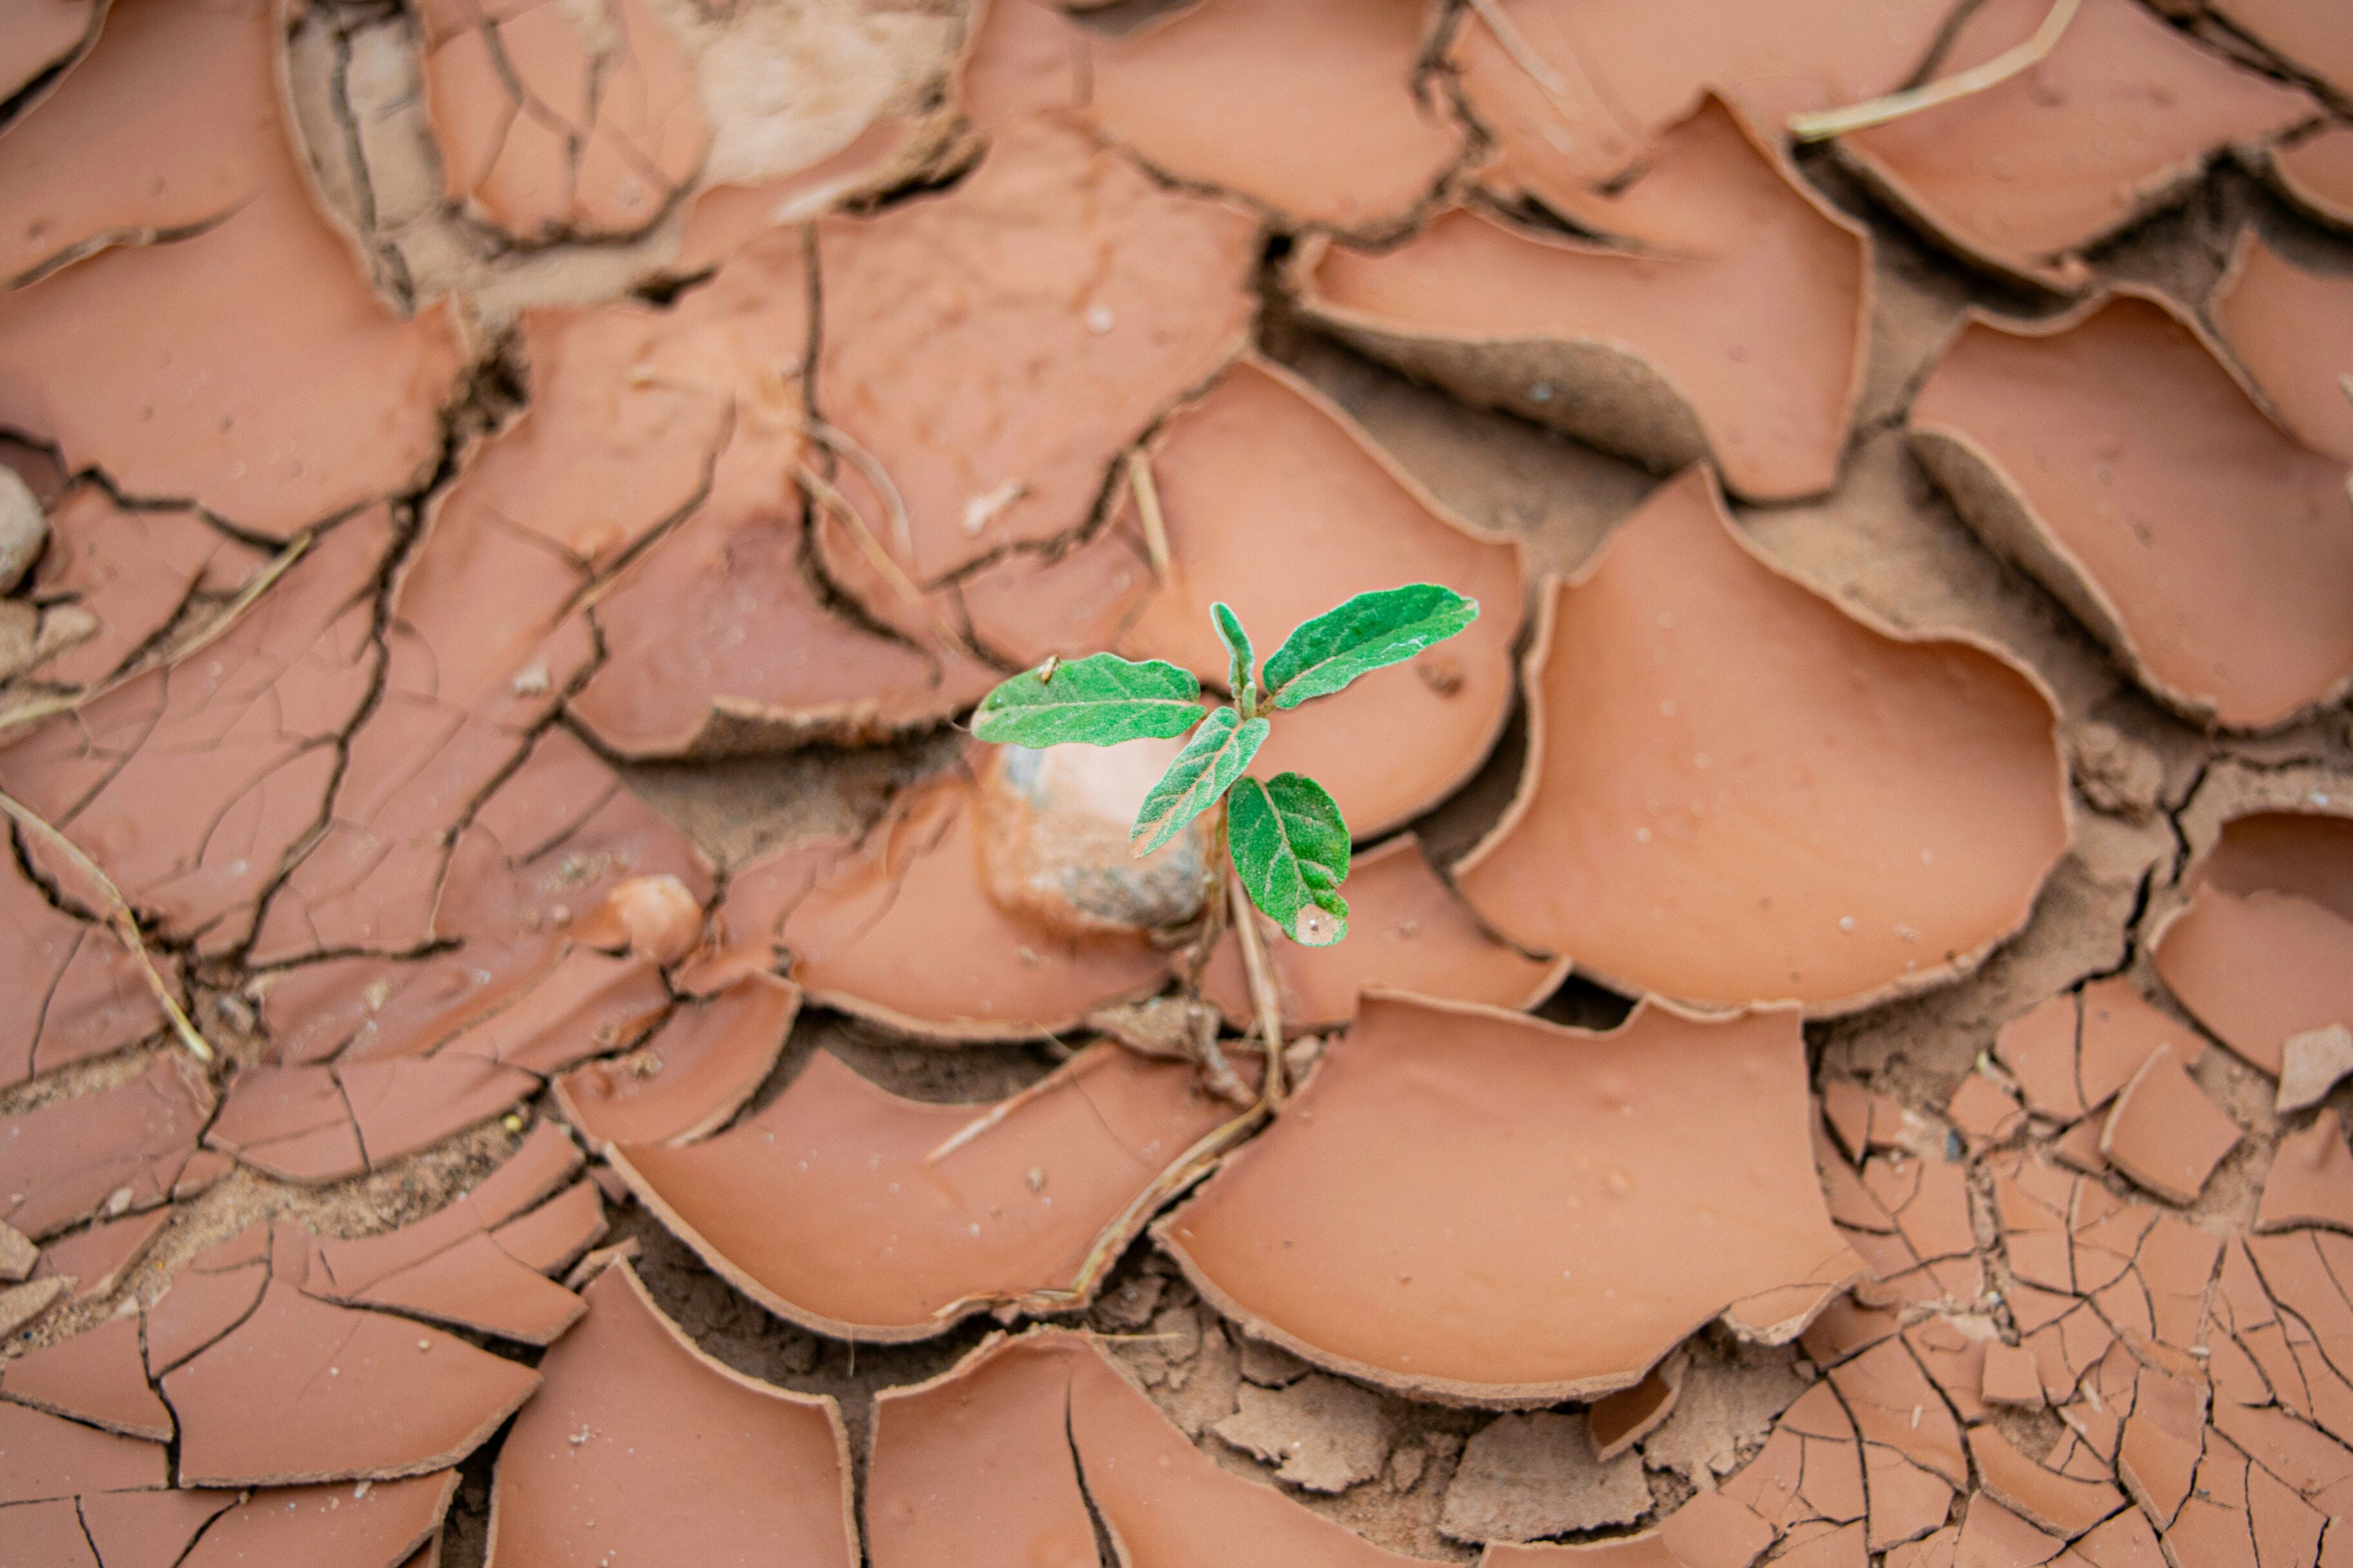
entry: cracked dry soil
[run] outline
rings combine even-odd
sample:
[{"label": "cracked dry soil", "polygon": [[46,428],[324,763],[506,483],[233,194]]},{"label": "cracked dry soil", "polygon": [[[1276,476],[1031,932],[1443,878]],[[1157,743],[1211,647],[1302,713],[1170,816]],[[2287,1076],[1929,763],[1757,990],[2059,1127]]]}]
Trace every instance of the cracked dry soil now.
[{"label": "cracked dry soil", "polygon": [[[2287,0],[2080,0],[2047,55],[1981,91],[1814,144],[1790,121],[2000,60],[2051,14],[2033,0],[0,0],[0,1568],[409,1568],[691,1563],[1936,1568],[2353,1563],[2353,13]],[[958,721],[1007,673],[1103,647],[1226,679],[1208,604],[1269,628],[1409,579],[1478,597],[1474,631],[1287,719],[1261,764],[1324,777],[1358,837],[1347,942],[1268,951],[1285,1038],[1260,1039],[1241,934],[1198,924],[1198,835],[1131,876],[1120,845],[1153,759],[991,756]],[[1296,1090],[1271,1119],[1238,1110],[1275,1043]]]}]

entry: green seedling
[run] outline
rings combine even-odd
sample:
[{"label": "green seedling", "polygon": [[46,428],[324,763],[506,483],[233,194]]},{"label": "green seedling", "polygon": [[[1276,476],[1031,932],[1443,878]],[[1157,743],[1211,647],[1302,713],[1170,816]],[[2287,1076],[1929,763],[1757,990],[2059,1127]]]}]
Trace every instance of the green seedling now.
[{"label": "green seedling", "polygon": [[1071,743],[1110,746],[1142,738],[1191,737],[1145,798],[1130,834],[1131,853],[1148,855],[1211,807],[1221,808],[1216,825],[1243,890],[1293,942],[1328,946],[1345,937],[1348,908],[1339,890],[1350,864],[1350,833],[1335,801],[1314,779],[1292,772],[1263,781],[1244,774],[1281,712],[1342,689],[1365,673],[1398,663],[1464,630],[1479,615],[1477,603],[1439,584],[1419,584],[1359,595],[1299,626],[1254,674],[1253,645],[1235,613],[1222,602],[1212,606],[1216,626],[1229,656],[1230,704],[1203,710],[1200,683],[1191,672],[1163,660],[1130,661],[1104,652],[1069,661],[1055,659],[1001,683],[977,706],[973,731],[985,741],[1038,747]]}]

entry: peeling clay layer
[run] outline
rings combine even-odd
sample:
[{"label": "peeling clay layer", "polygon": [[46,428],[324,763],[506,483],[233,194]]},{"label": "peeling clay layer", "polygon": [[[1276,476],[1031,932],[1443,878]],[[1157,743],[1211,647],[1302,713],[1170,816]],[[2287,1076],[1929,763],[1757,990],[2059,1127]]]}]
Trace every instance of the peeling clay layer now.
[{"label": "peeling clay layer", "polygon": [[2353,275],[2312,273],[2280,256],[2251,226],[2242,231],[2226,273],[2208,300],[2207,311],[2216,333],[2290,433],[2306,446],[2343,462],[2353,462],[2353,402],[2340,383],[2353,361]]},{"label": "peeling clay layer", "polygon": [[[401,321],[376,302],[343,245],[318,215],[274,106],[265,133],[250,130],[206,154],[235,189],[212,227],[180,242],[110,250],[0,299],[0,423],[60,446],[70,466],[97,465],[133,493],[191,500],[239,525],[279,538],[404,487],[428,471],[439,449],[439,416],[463,363],[453,320],[440,309]],[[142,200],[154,181],[189,185],[192,201],[210,187],[186,128],[248,125],[256,112],[254,61],[266,72],[275,27],[268,0],[246,0],[219,11],[162,0],[125,0],[92,53],[0,143],[51,141],[42,126],[52,114],[66,119],[75,161],[56,173],[93,201],[105,191],[84,178],[83,122],[104,121]],[[183,44],[172,27],[137,26],[141,10],[204,19],[222,41]],[[195,91],[156,93],[149,84],[159,72],[194,83]],[[219,68],[189,69],[192,47],[200,59],[224,50]],[[74,228],[117,221],[103,206]]]},{"label": "peeling clay layer", "polygon": [[1710,89],[1736,104],[1760,126],[1778,126],[1788,115],[1873,98],[1901,86],[1926,57],[1951,7],[1945,0],[1898,0],[1871,7],[1866,20],[1844,8],[1786,0],[1498,0],[1493,7],[1517,37],[1508,43],[1482,14],[1463,17],[1451,51],[1470,109],[1499,143],[1482,182],[1570,214],[1599,186],[1641,163],[1670,127],[1687,117]]},{"label": "peeling clay layer", "polygon": [[1908,416],[1914,447],[1976,531],[2047,586],[2157,696],[2187,715],[2236,728],[2274,727],[2333,697],[2353,678],[2353,513],[2341,461],[2304,446],[2270,421],[2179,309],[2151,291],[2126,289],[2054,321],[2022,326],[1973,314],[1925,383]]},{"label": "peeling clay layer", "polygon": [[1799,181],[1776,148],[1714,99],[1672,132],[1628,185],[1580,200],[1573,215],[1587,226],[1649,243],[1651,251],[1629,250],[1513,228],[1473,208],[1445,213],[1400,247],[1376,253],[1308,247],[1297,273],[1305,310],[1369,352],[1478,402],[1503,407],[1668,470],[1712,454],[1731,489],[1757,500],[1789,500],[1831,489],[1862,383],[1871,310],[1868,233]]},{"label": "peeling clay layer", "polygon": [[878,1394],[866,1494],[868,1548],[874,1568],[909,1568],[950,1560],[976,1568],[1029,1568],[1030,1564],[1099,1562],[1111,1550],[1134,1564],[1215,1563],[1240,1568],[1399,1568],[1420,1560],[1381,1550],[1342,1524],[1318,1517],[1271,1487],[1231,1474],[1198,1449],[1082,1334],[1050,1330],[987,1342],[939,1379]]},{"label": "peeling clay layer", "polygon": [[[1295,1035],[1343,1026],[1356,1016],[1360,994],[1371,989],[1520,1010],[1531,1009],[1556,990],[1568,973],[1567,960],[1535,960],[1487,933],[1429,863],[1416,836],[1407,832],[1353,859],[1345,887],[1356,941],[1316,949],[1276,939],[1280,931],[1259,917],[1286,1034]],[[1236,935],[1222,938],[1201,977],[1201,992],[1238,1029],[1246,1029],[1255,1016]]]},{"label": "peeling clay layer", "polygon": [[964,75],[964,96],[975,121],[987,132],[1037,111],[1053,111],[1092,131],[1178,185],[1225,191],[1279,215],[1291,225],[1365,234],[1394,233],[1431,200],[1466,152],[1463,132],[1446,110],[1444,90],[1417,74],[1434,17],[1415,0],[1215,0],[1164,8],[1142,25],[1114,30],[1075,24],[1038,0],[995,0]]},{"label": "peeling clay layer", "polygon": [[2321,79],[2340,97],[2353,98],[2353,22],[2328,7],[2309,7],[2290,0],[2213,0],[2211,11],[2299,69]]},{"label": "peeling clay layer", "polygon": [[[1518,798],[1497,829],[1457,869],[1457,885],[1491,926],[1533,950],[1560,953],[1618,986],[1720,1008],[1788,999],[1817,1014],[1850,1010],[1965,971],[2024,922],[2040,884],[2068,846],[2070,828],[2052,702],[2031,678],[1994,655],[1957,641],[1902,640],[1854,620],[1753,553],[1726,515],[1710,475],[1698,468],[1657,490],[1575,581],[1554,586],[1526,676],[1532,715],[1529,759]],[[1821,669],[1846,671],[1844,682],[1826,687]]]},{"label": "peeling clay layer", "polygon": [[2276,1078],[2283,1071],[2284,1042],[2295,1036],[2353,1020],[2353,823],[2327,815],[2287,812],[2256,814],[2228,823],[2216,847],[2192,869],[2190,901],[2159,926],[2153,938],[2154,967],[2188,1011],[2238,1056]]},{"label": "peeling clay layer", "polygon": [[11,15],[10,26],[0,38],[0,101],[13,100],[47,73],[64,67],[93,40],[105,9],[103,0],[47,0],[41,4],[24,5]]},{"label": "peeling clay layer", "polygon": [[[609,1156],[638,1195],[731,1284],[780,1316],[833,1337],[874,1341],[919,1340],[943,1331],[965,1316],[1008,1302],[1033,1311],[1082,1305],[1095,1280],[1081,1277],[1092,1253],[1116,1256],[1146,1217],[1130,1205],[1198,1141],[1234,1113],[1198,1088],[1191,1069],[1104,1045],[1088,1049],[1041,1084],[996,1106],[915,1102],[887,1093],[820,1050],[775,1103],[715,1138],[684,1146],[617,1145]],[[944,1144],[985,1120],[990,1125],[934,1160]]]},{"label": "peeling clay layer", "polygon": [[[1475,773],[1509,714],[1511,650],[1525,614],[1518,544],[1479,532],[1433,499],[1325,397],[1281,367],[1254,359],[1240,363],[1197,402],[1171,416],[1149,450],[1171,561],[1170,577],[1116,644],[1127,657],[1168,658],[1222,688],[1230,667],[1208,611],[1212,601],[1228,602],[1269,653],[1296,626],[1354,594],[1419,581],[1440,583],[1478,601],[1482,614],[1469,630],[1399,666],[1362,678],[1342,693],[1285,712],[1252,764],[1261,778],[1292,769],[1309,772],[1330,791],[1359,841],[1391,831],[1441,801]],[[1136,527],[1132,491],[1120,499],[1122,526]],[[1391,743],[1401,733],[1417,737],[1411,748]]]},{"label": "peeling clay layer", "polygon": [[544,1387],[519,1418],[500,1451],[489,1552],[504,1568],[609,1561],[776,1562],[800,1568],[852,1567],[859,1559],[846,1436],[835,1400],[782,1390],[733,1371],[705,1353],[652,1302],[630,1265],[623,1260],[605,1269],[587,1288],[588,1320],[541,1363]]},{"label": "peeling clay layer", "polygon": [[2353,228],[2353,126],[2329,125],[2317,133],[2274,149],[2267,164],[2272,179],[2293,202],[2323,221],[2345,228]]},{"label": "peeling clay layer", "polygon": [[[2080,253],[2183,193],[2201,174],[2209,156],[2229,145],[2261,143],[2316,116],[2312,98],[2201,48],[2134,0],[2087,0],[2047,58],[1997,86],[1841,139],[1840,153],[1863,177],[1938,238],[1981,263],[2047,287],[2073,292],[2092,279]],[[1938,68],[1946,75],[1980,64],[2030,37],[2050,9],[2042,0],[1989,0],[1965,19]]]},{"label": "peeling clay layer", "polygon": [[1240,1152],[1154,1232],[1212,1301],[1252,1332],[1345,1374],[1444,1401],[1530,1408],[1630,1388],[1684,1337],[1719,1315],[1743,1338],[1779,1343],[1792,1338],[1863,1268],[1830,1224],[1807,1149],[1804,1053],[1793,1011],[1702,1024],[1649,1005],[1610,1035],[1565,1029],[1479,1007],[1375,994],[1276,1126]]},{"label": "peeling clay layer", "polygon": [[800,992],[789,983],[756,973],[745,977],[702,1005],[681,1008],[654,1037],[627,1058],[583,1066],[557,1082],[554,1093],[564,1116],[595,1145],[659,1142],[674,1145],[696,1142],[723,1127],[750,1099],[773,1068],[800,1005]]}]

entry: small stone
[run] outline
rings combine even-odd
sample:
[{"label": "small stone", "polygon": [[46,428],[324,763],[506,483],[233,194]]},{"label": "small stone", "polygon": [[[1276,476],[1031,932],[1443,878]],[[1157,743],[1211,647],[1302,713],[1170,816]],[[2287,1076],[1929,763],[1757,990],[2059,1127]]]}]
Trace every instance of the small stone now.
[{"label": "small stone", "polygon": [[1328,1374],[1314,1373],[1285,1388],[1269,1389],[1246,1383],[1238,1389],[1238,1410],[1211,1428],[1221,1439],[1278,1466],[1278,1478],[1312,1491],[1336,1493],[1380,1474],[1389,1450],[1389,1424],[1377,1398],[1361,1387]]},{"label": "small stone", "polygon": [[0,465],[0,595],[13,591],[42,552],[49,529],[41,505],[24,479],[12,469]]},{"label": "small stone", "polygon": [[20,1282],[29,1276],[37,1260],[38,1249],[32,1241],[12,1226],[0,1221],[0,1281]]},{"label": "small stone", "polygon": [[2283,1044],[2283,1068],[2279,1083],[2276,1110],[2283,1116],[2319,1102],[2353,1068],[2353,1032],[2341,1023],[2289,1037]]},{"label": "small stone", "polygon": [[1584,1419],[1547,1412],[1501,1416],[1471,1438],[1446,1495],[1440,1521],[1440,1531],[1457,1540],[1521,1542],[1627,1522],[1639,1519],[1652,1504],[1641,1457],[1630,1453],[1606,1465],[1598,1459]]},{"label": "small stone", "polygon": [[94,614],[78,605],[67,604],[53,606],[42,613],[35,639],[34,658],[36,663],[44,661],[95,636],[100,626]]}]

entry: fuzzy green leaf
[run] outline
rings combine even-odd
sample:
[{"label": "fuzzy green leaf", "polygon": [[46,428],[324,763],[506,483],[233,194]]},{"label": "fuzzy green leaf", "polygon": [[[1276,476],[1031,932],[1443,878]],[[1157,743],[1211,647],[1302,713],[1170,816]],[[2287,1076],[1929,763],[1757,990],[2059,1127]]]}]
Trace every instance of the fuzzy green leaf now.
[{"label": "fuzzy green leaf", "polygon": [[1255,660],[1253,648],[1249,636],[1232,609],[1222,601],[1212,605],[1213,618],[1219,635],[1229,653],[1229,689],[1235,702],[1247,717],[1255,713],[1255,700],[1250,689]]},{"label": "fuzzy green leaf", "polygon": [[1465,629],[1480,614],[1476,602],[1439,584],[1419,584],[1358,595],[1296,627],[1266,663],[1263,683],[1276,708],[1290,709],[1307,700],[1340,690],[1364,673],[1399,662]]},{"label": "fuzzy green leaf", "polygon": [[1171,738],[1181,734],[1202,718],[1199,682],[1190,672],[1165,661],[1133,662],[1104,652],[1026,672],[1000,683],[982,700],[974,716],[973,731],[980,740],[1040,748],[1065,743],[1112,745],[1140,738]]},{"label": "fuzzy green leaf", "polygon": [[1271,725],[1265,719],[1242,720],[1233,708],[1220,708],[1210,714],[1143,801],[1131,833],[1130,850],[1139,857],[1157,848],[1219,798],[1249,764],[1268,734]]},{"label": "fuzzy green leaf", "polygon": [[1229,834],[1231,857],[1249,897],[1294,941],[1309,946],[1328,946],[1345,938],[1349,906],[1336,890],[1349,871],[1350,834],[1336,803],[1318,783],[1299,773],[1284,773],[1263,784],[1246,777],[1234,785],[1229,805]]}]

